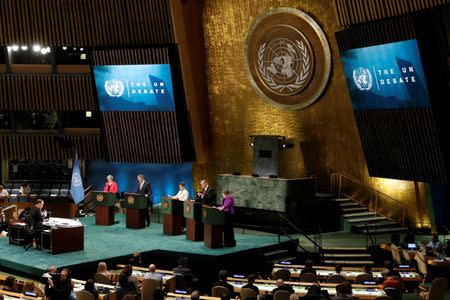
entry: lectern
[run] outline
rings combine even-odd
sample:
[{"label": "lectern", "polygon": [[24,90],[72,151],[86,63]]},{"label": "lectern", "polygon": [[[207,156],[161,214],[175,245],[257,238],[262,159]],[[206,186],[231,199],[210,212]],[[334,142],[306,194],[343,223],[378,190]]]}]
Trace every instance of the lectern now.
[{"label": "lectern", "polygon": [[223,226],[225,223],[225,213],[221,211],[214,207],[207,206],[203,206],[202,211],[202,221],[204,224],[204,245],[209,248],[218,248],[223,247]]},{"label": "lectern", "polygon": [[148,199],[145,195],[130,193],[124,193],[124,206],[126,209],[126,228],[145,228],[145,218],[148,213]]},{"label": "lectern", "polygon": [[184,216],[186,219],[186,239],[193,241],[203,241],[203,235],[202,210],[202,206],[200,202],[188,201],[184,201]]},{"label": "lectern", "polygon": [[96,215],[96,225],[104,225],[109,226],[114,224],[114,206],[118,196],[114,193],[99,191],[93,191],[93,200],[96,207],[95,209]]},{"label": "lectern", "polygon": [[162,209],[162,213],[164,214],[163,219],[163,230],[164,234],[171,235],[179,235],[182,233],[183,217],[183,201],[182,201],[168,197],[162,197],[161,207]]}]

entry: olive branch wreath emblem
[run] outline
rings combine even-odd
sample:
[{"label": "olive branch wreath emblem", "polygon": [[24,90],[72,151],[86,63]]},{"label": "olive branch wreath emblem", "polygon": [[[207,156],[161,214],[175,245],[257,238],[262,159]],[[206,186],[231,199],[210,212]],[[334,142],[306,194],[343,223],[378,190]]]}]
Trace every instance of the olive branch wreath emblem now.
[{"label": "olive branch wreath emblem", "polygon": [[266,49],[266,43],[261,44],[258,51],[258,69],[262,77],[267,84],[274,90],[278,90],[281,92],[285,88],[292,92],[295,89],[301,88],[307,79],[310,72],[310,59],[307,48],[302,41],[296,40],[296,44],[300,50],[302,59],[302,67],[300,73],[297,77],[295,83],[285,85],[281,84],[277,84],[269,74],[264,66],[264,53]]}]

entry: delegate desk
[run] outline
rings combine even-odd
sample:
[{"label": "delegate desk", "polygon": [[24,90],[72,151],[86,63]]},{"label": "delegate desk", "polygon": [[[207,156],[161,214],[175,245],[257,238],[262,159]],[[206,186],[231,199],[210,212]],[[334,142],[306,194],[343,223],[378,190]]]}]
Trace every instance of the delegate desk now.
[{"label": "delegate desk", "polygon": [[[399,272],[403,281],[422,282],[422,276],[415,272],[407,271],[409,272]],[[335,274],[333,267],[333,270],[325,269],[316,269],[316,273],[319,279],[325,281],[330,276]],[[345,276],[347,280],[354,281],[355,277],[364,273],[361,271],[341,270],[341,275]],[[304,268],[288,268],[284,267],[284,268],[277,267],[273,269],[273,273],[280,269],[288,269],[291,273],[291,278],[299,278],[301,272]],[[381,271],[373,271],[372,274],[374,278],[382,278]]]},{"label": "delegate desk", "polygon": [[43,222],[43,226],[50,228],[42,231],[41,243],[42,249],[48,244],[52,255],[61,253],[84,250],[84,226],[81,222],[74,220],[62,218],[53,218],[53,217]]},{"label": "delegate desk", "polygon": [[44,300],[40,297],[36,297],[28,296],[23,294],[0,290],[0,294],[3,295],[3,299],[6,300],[15,300],[20,299],[37,300]]},{"label": "delegate desk", "polygon": [[[376,285],[363,285],[353,284],[352,286],[353,296],[363,299],[371,300],[382,296],[386,296],[386,294],[382,288],[382,286]],[[260,294],[271,293],[273,289],[277,288],[275,281],[265,280],[256,280],[254,285],[258,287]],[[298,296],[305,296],[310,286],[315,285],[315,283],[297,282],[284,282],[287,284],[291,285]],[[236,293],[240,292],[242,286],[243,286],[247,283],[246,280],[240,279],[229,278],[228,282],[233,286]],[[320,283],[321,290],[326,290],[330,296],[336,295],[336,284],[328,283]]]},{"label": "delegate desk", "polygon": [[[192,295],[188,294],[182,294],[169,292],[164,298],[165,300],[169,300],[186,299],[190,299]],[[219,300],[222,298],[218,297],[204,296],[200,296],[200,298],[198,299],[205,300]]]},{"label": "delegate desk", "polygon": [[[117,300],[117,295],[115,287],[116,286],[97,283],[96,282],[97,289],[99,293],[99,300]],[[86,282],[81,280],[73,279],[72,280],[74,284],[74,291],[77,292],[81,290],[84,290],[84,287]]]},{"label": "delegate desk", "polygon": [[[163,284],[165,284],[168,291],[175,291],[176,281],[173,271],[167,270],[163,270],[157,269],[156,272],[157,273],[161,274],[163,277]],[[146,268],[139,267],[133,266],[132,269],[132,275],[136,277],[140,283],[144,280],[144,275],[150,271]],[[126,266],[125,265],[119,264],[116,266],[121,269],[122,269]]]}]

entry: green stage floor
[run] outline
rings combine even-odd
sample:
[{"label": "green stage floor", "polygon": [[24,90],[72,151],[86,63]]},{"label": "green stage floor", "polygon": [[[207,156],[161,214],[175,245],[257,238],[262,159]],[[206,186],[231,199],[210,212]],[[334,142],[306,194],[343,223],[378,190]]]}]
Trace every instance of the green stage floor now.
[{"label": "green stage floor", "polygon": [[[162,225],[154,222],[148,227],[141,229],[126,229],[125,224],[125,214],[115,214],[115,224],[111,226],[95,226],[95,216],[84,217],[79,219],[85,226],[84,251],[80,251],[54,255],[34,249],[26,251],[21,247],[8,244],[8,238],[0,238],[0,272],[4,267],[39,276],[50,265],[63,266],[68,267],[80,264],[99,261],[122,256],[128,256],[135,252],[145,252],[157,250],[213,256],[220,256],[267,246],[278,244],[278,236],[273,234],[261,234],[245,230],[244,234],[236,228],[235,238],[238,246],[231,248],[211,249],[204,246],[203,242],[193,242],[185,239],[185,235],[173,236],[164,235]],[[283,242],[288,238],[282,238]]]}]

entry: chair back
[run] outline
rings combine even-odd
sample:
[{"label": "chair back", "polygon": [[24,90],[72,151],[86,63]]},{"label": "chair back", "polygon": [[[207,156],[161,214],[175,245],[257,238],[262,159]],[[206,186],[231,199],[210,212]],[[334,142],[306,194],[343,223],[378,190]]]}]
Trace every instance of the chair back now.
[{"label": "chair back", "polygon": [[375,281],[375,279],[372,275],[367,273],[363,273],[356,276],[354,281],[356,285],[357,284],[363,284],[365,280],[366,281]]},{"label": "chair back", "polygon": [[338,274],[336,274],[329,276],[327,279],[327,283],[342,283],[346,281],[346,277],[342,275]]},{"label": "chair back", "polygon": [[160,288],[160,286],[161,282],[151,279],[144,279],[142,282],[142,286],[141,299],[152,300],[154,299],[154,294],[156,290]]},{"label": "chair back", "polygon": [[305,273],[301,275],[299,279],[300,282],[318,282],[318,279],[316,274],[312,273]]},{"label": "chair back", "polygon": [[217,297],[221,298],[224,294],[228,296],[230,295],[230,290],[228,288],[221,286],[214,286],[211,291],[212,298],[213,297]]},{"label": "chair back", "polygon": [[273,273],[273,280],[283,279],[281,280],[285,281],[289,281],[291,277],[291,272],[287,269],[279,269]]},{"label": "chair back", "polygon": [[89,292],[84,290],[81,290],[76,293],[76,299],[79,300],[95,300],[94,296],[93,294]]},{"label": "chair back", "polygon": [[425,277],[428,273],[427,263],[425,255],[420,251],[417,251],[415,256],[415,260],[416,260],[419,272]]},{"label": "chair back", "polygon": [[391,244],[391,250],[393,261],[398,265],[402,264],[402,259],[400,253],[400,252],[397,246],[393,244]]},{"label": "chair back", "polygon": [[441,300],[445,298],[445,294],[448,287],[448,279],[446,278],[438,278],[433,280],[430,287],[428,296],[428,300]]},{"label": "chair back", "polygon": [[257,299],[257,295],[256,291],[250,288],[242,288],[240,291],[240,297],[242,300],[251,299]]},{"label": "chair back", "polygon": [[111,283],[109,279],[105,274],[97,273],[95,274],[94,275],[94,279],[95,283],[106,284],[110,285]]},{"label": "chair back", "polygon": [[188,289],[188,285],[185,278],[183,274],[181,274],[175,273],[175,286],[177,290],[186,290]]},{"label": "chair back", "polygon": [[[276,291],[273,296],[273,300],[289,300],[290,298],[291,293],[287,291],[283,290],[278,290],[280,291]],[[308,273],[311,274],[313,273]]]}]

